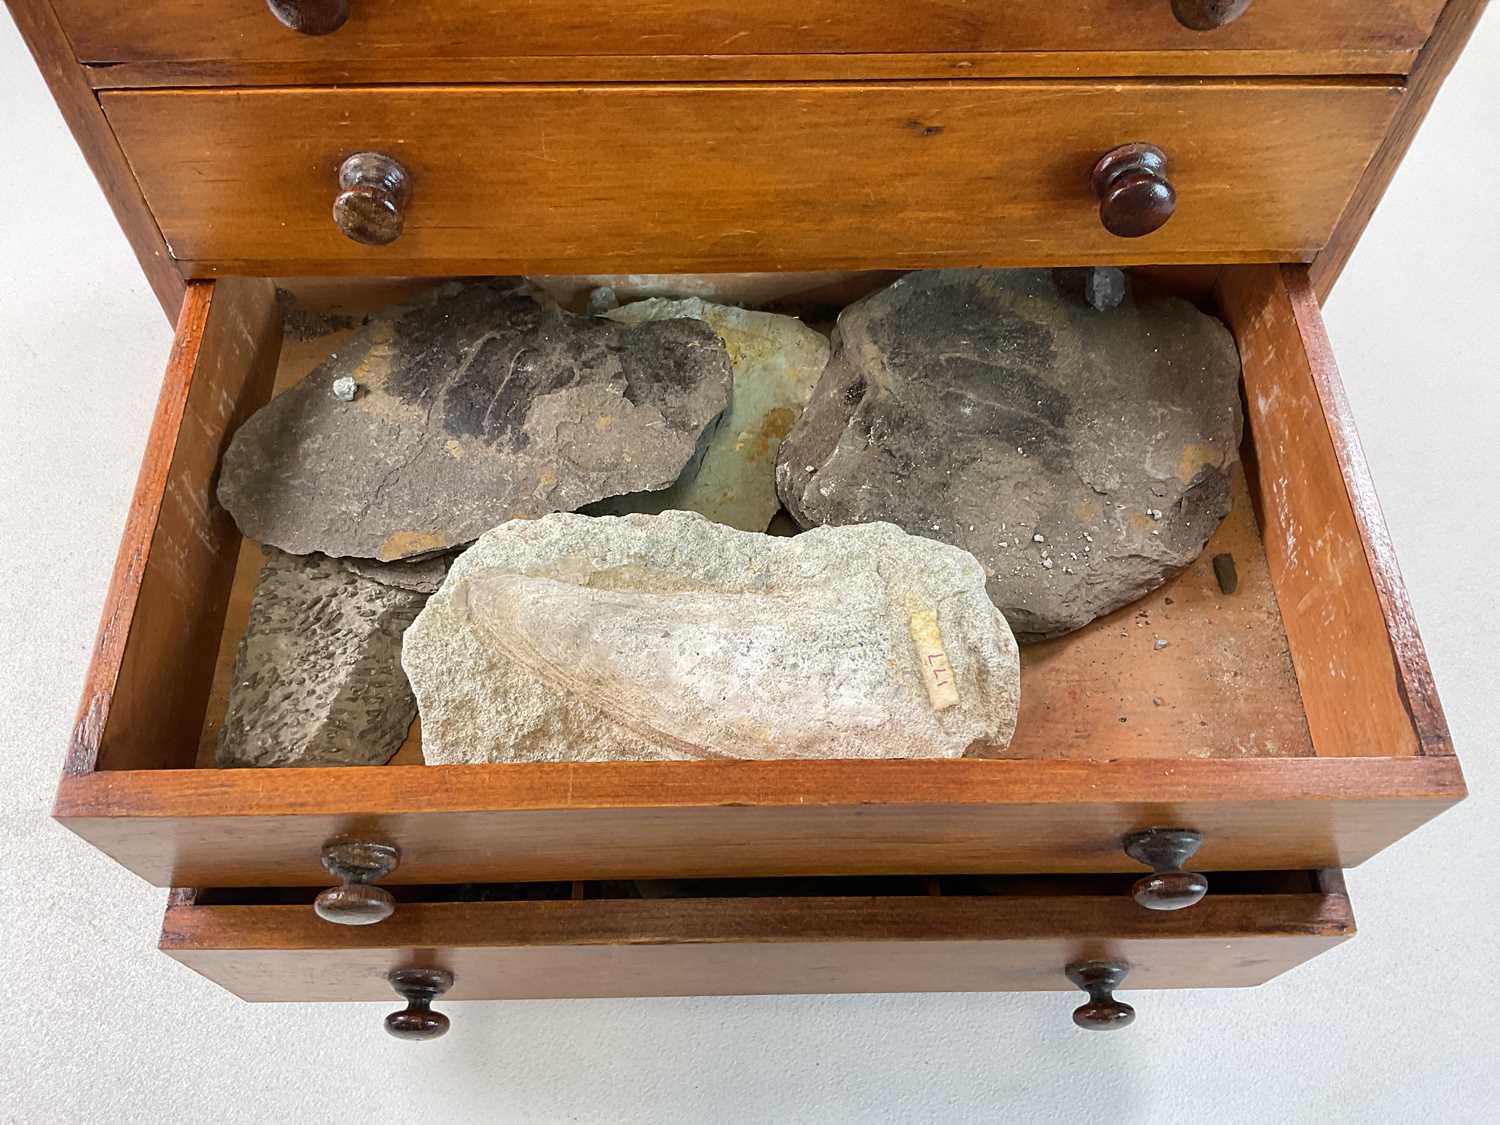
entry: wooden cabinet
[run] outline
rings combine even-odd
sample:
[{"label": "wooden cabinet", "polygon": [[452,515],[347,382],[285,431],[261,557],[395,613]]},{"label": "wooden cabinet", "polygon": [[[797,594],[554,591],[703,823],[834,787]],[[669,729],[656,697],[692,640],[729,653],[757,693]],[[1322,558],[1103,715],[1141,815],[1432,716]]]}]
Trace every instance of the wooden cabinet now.
[{"label": "wooden cabinet", "polygon": [[[7,1],[177,330],[59,790],[57,818],[150,882],[181,888],[167,914],[164,949],[241,995],[261,999],[395,999],[386,977],[399,968],[452,973],[449,997],[1091,987],[1096,1025],[1120,1015],[1105,995],[1118,973],[1072,971],[1085,962],[1128,967],[1125,988],[1255,984],[1349,935],[1351,916],[1335,869],[1360,863],[1464,797],[1464,784],[1317,310],[1484,6],[1482,0],[1220,4],[1151,0],[853,5],[839,0],[561,5],[488,0]],[[329,345],[283,335],[276,285],[313,283],[352,301],[376,282],[476,275],[875,271],[951,266],[1108,265],[1217,309],[1241,348],[1247,425],[1235,509],[1202,561],[1138,606],[1025,652],[1019,734],[1001,760],[421,766],[419,735],[385,768],[225,770],[205,763],[260,559],[214,500],[219,459],[234,428]],[[331,926],[312,911],[328,843],[346,837],[387,847],[396,861],[366,898],[396,912],[374,927]],[[1146,868],[1125,842],[1147,829],[1192,830],[1209,895],[1182,912],[1144,911],[1128,890]],[[923,876],[870,888],[630,899],[600,889],[609,880],[894,877]],[[379,230],[333,214],[340,191],[379,194]],[[1223,595],[1207,561],[1219,549],[1237,558],[1239,592]],[[427,1031],[435,978],[420,978],[408,1030]],[[562,898],[481,889],[547,880],[570,888]],[[1145,203],[1114,200],[1114,168],[1128,167]],[[1143,658],[1135,612],[1172,644]]]}]

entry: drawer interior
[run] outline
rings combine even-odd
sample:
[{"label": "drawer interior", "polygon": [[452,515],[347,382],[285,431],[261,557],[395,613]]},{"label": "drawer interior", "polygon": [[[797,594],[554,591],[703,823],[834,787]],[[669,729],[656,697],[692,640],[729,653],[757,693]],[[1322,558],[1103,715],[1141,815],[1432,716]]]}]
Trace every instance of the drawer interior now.
[{"label": "drawer interior", "polygon": [[1130,877],[880,876],[857,878],[572,882],[399,887],[395,913],[380,925],[353,928],[327,925],[311,910],[312,891],[293,888],[176,890],[163,925],[161,949],[238,995],[251,1000],[393,1000],[384,976],[393,968],[438,965],[455,973],[451,999],[932,991],[1068,991],[1066,965],[1078,960],[1113,959],[1129,964],[1126,988],[1223,987],[1257,985],[1353,936],[1354,919],[1340,871],[1270,871],[1210,876],[1216,891],[1195,909],[1164,915],[1142,910],[1129,899]]},{"label": "drawer interior", "polygon": [[[1259,353],[1255,337],[1246,342],[1247,422],[1232,511],[1195,564],[1152,594],[1061,639],[1022,647],[1022,711],[1007,758],[1081,760],[1290,758],[1324,756],[1411,757],[1423,749],[1402,697],[1385,619],[1358,527],[1348,517],[1346,483],[1333,459],[1316,459],[1317,425],[1327,421],[1312,372],[1286,353]],[[231,527],[223,528],[216,569],[199,587],[178,589],[220,623],[196,640],[192,692],[181,699],[181,727],[105,727],[95,767],[101,770],[210,768],[263,553]],[[303,377],[355,330],[361,314],[422,291],[423,282],[296,286],[294,332],[282,333],[274,376],[244,391],[233,413],[236,420]],[[779,294],[759,303],[801,312],[810,323],[829,324],[837,304],[884,277],[811,278],[812,292]],[[181,678],[181,660],[165,638],[144,634],[130,638],[142,654],[127,690],[158,699]],[[1174,288],[1211,307],[1236,284],[1217,285],[1213,273],[1164,269],[1137,278],[1137,285]],[[1210,560],[1221,552],[1234,556],[1239,582],[1234,594],[1221,591]],[[393,766],[422,764],[420,725],[415,723]],[[147,568],[173,566],[172,556],[155,545]],[[198,487],[211,497],[212,467]],[[739,284],[753,291],[767,282],[751,278]],[[208,435],[220,445],[233,427]]]},{"label": "drawer interior", "polygon": [[[1050,872],[1139,870],[1119,849],[1122,835],[1149,825],[1189,825],[1206,833],[1201,865],[1226,870],[1355,865],[1463,797],[1463,781],[1350,420],[1305,268],[1244,267],[1138,270],[1137,285],[1164,287],[1219,311],[1243,353],[1246,432],[1235,510],[1199,562],[1151,596],[1066,638],[1022,650],[1022,710],[1017,737],[1003,758],[948,761],[645,762],[421,766],[419,729],[390,766],[223,770],[207,767],[260,555],[213,500],[220,456],[237,424],[331,349],[326,321],[283,318],[271,281],[243,277],[191,285],[72,741],[55,814],[73,829],[159,885],[327,885],[318,849],[335,834],[364,830],[399,841],[404,857],[390,884],[638,875],[801,875],[905,870]],[[812,322],[886,276],[806,279],[721,278],[761,303],[801,309]],[[325,304],[378,307],[403,288],[322,281]],[[1223,595],[1208,560],[1226,550],[1236,557],[1239,591]]]}]

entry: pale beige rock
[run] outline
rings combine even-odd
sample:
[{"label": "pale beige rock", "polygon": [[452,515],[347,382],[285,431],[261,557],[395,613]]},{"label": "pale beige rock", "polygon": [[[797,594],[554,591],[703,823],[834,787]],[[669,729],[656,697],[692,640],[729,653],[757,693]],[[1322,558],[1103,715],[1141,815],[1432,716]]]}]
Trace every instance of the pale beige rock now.
[{"label": "pale beige rock", "polygon": [[[565,514],[508,523],[488,533],[461,557],[405,636],[402,659],[422,713],[424,755],[431,764],[530,761],[951,757],[1003,751],[1013,733],[1019,696],[1019,667],[1015,639],[986,594],[983,569],[963,550],[905,534],[890,524],[818,529],[790,539],[735,531],[689,513],[669,512],[659,516],[593,517]],[[957,703],[934,706],[913,637],[912,618],[932,613],[923,641],[943,652]]]}]

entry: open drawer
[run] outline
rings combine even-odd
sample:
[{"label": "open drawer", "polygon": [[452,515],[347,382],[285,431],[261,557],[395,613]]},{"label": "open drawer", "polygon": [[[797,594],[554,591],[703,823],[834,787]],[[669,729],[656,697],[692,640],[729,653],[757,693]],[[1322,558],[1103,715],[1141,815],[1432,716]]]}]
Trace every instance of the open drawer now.
[{"label": "open drawer", "polygon": [[[328,925],[313,915],[310,892],[175,890],[168,901],[161,950],[243,999],[255,1001],[396,1001],[389,975],[418,969],[451,974],[446,1000],[651,996],[916,992],[1067,991],[1080,965],[1110,966],[1124,989],[1253,987],[1349,939],[1355,929],[1340,871],[1255,873],[1212,877],[1221,891],[1190,912],[1155,917],[1131,905],[1120,877],[855,878],[401,888],[396,913],[381,925],[353,929]],[[1058,1001],[1059,1021],[1084,997]],[[1104,1000],[1100,1020],[1125,1019]]]},{"label": "open drawer", "polygon": [[[513,880],[822,875],[917,871],[935,874],[1142,871],[1121,847],[1129,833],[1156,826],[1195,829],[1205,840],[1196,861],[1204,870],[1303,869],[1354,866],[1462,798],[1465,789],[1304,268],[1245,266],[1152,275],[1215,301],[1242,348],[1247,415],[1244,485],[1233,513],[1198,564],[1151,596],[1068,637],[1024,650],[1019,731],[1004,760],[707,762],[422,766],[416,736],[392,766],[228,771],[200,767],[202,746],[223,708],[223,670],[232,659],[258,557],[213,499],[220,455],[233,429],[271,394],[274,382],[309,370],[319,344],[282,343],[281,318],[270,281],[235,278],[190,286],[55,807],[61,822],[144,877],[162,886],[316,886],[331,881],[319,859],[325,843],[342,834],[398,848],[401,863],[384,881],[396,886]],[[1238,559],[1239,593],[1222,595],[1207,559],[1225,549]]]}]

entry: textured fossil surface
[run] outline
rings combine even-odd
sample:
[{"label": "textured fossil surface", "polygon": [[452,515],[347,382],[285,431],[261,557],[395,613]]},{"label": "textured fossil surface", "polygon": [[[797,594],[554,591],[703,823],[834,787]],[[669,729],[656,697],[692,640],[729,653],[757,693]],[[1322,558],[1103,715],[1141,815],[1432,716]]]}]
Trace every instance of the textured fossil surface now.
[{"label": "textured fossil surface", "polygon": [[401,665],[402,636],[427,598],[358,575],[322,556],[294,556],[269,549],[253,598],[248,626],[240,643],[226,716],[218,737],[217,761],[220,766],[312,766],[385,764],[399,749],[416,715],[416,703]]},{"label": "textured fossil surface", "polygon": [[820,530],[790,539],[739,532],[687,512],[598,518],[563,514],[508,523],[483,536],[459,561],[407,633],[402,660],[419,701],[428,763],[727,758],[900,758],[1000,754],[1013,734],[1019,694],[1018,652],[1008,626],[986,596],[982,569],[965,551],[905,534],[890,524]]},{"label": "textured fossil surface", "polygon": [[[674,319],[631,326],[571,315],[521,289],[486,284],[463,287],[432,303],[372,321],[296,386],[275,398],[237,431],[225,456],[218,496],[249,538],[293,552],[393,560],[422,556],[467,543],[506,519],[572,510],[604,497],[671,485],[699,448],[699,437],[729,403],[732,379],[729,357],[714,330],[693,319]],[[354,381],[355,395],[347,402],[331,390],[343,378]]]},{"label": "textured fossil surface", "polygon": [[971,551],[985,568],[990,595],[1022,641],[1069,633],[1154,589],[1195,559],[1230,508],[1230,478],[1241,436],[1238,353],[1227,327],[1181,299],[1133,300],[1102,311],[1061,285],[1051,271],[954,270],[912,274],[844,310],[839,319],[832,359],[801,419],[782,446],[777,471],[778,491],[789,512],[804,527],[884,520]]}]

